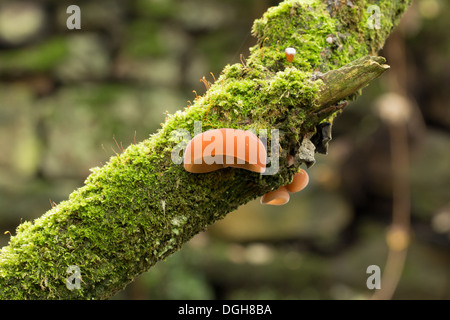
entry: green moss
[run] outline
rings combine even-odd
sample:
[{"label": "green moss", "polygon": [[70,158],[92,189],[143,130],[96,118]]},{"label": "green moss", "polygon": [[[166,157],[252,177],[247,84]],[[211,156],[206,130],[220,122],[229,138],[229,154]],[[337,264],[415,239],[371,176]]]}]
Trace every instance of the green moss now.
[{"label": "green moss", "polygon": [[66,41],[62,39],[57,38],[29,48],[26,50],[18,50],[7,51],[1,54],[0,55],[0,71],[4,71],[17,70],[29,72],[40,72],[52,70],[61,63],[62,63],[68,52]]},{"label": "green moss", "polygon": [[[150,56],[161,56],[167,53],[167,49],[164,44],[164,40],[158,35],[159,22],[154,19],[142,19],[134,21],[130,25],[127,34],[132,35],[127,40],[127,44],[125,48],[125,53],[137,58],[147,58]],[[141,39],[147,39],[144,41]]]},{"label": "green moss", "polygon": [[[359,33],[344,32],[341,20],[331,17],[326,5],[320,1],[285,1],[283,4],[268,11],[262,19],[256,20],[253,29],[253,34],[259,38],[258,46],[251,48],[253,62],[266,65],[269,69],[278,70],[286,67],[287,63],[284,54],[285,47],[294,47],[298,52],[292,64],[297,68],[307,71],[319,71],[324,72],[341,66],[351,61],[355,58],[367,54],[367,49],[365,43],[358,41]],[[270,51],[266,48],[270,46]],[[309,54],[301,54],[305,52]]]}]

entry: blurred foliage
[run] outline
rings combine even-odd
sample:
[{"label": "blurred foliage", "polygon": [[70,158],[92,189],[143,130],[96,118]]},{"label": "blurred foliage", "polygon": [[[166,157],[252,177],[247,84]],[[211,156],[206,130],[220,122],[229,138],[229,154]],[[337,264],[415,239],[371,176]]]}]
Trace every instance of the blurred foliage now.
[{"label": "blurred foliage", "polygon": [[[388,252],[385,235],[392,218],[392,174],[390,164],[390,136],[386,123],[377,115],[376,102],[385,92],[402,91],[412,102],[412,116],[408,125],[408,139],[410,148],[411,220],[413,236],[403,273],[394,299],[450,299],[450,121],[449,99],[450,67],[450,4],[442,0],[418,0],[411,8],[381,54],[387,57],[392,69],[374,83],[336,119],[328,156],[318,155],[316,164],[309,169],[310,184],[306,190],[292,196],[290,203],[281,207],[261,206],[258,200],[243,206],[203,233],[196,236],[181,250],[158,264],[117,295],[116,299],[366,299],[374,293],[366,287],[366,268],[374,263],[384,269]],[[82,14],[81,30],[66,30],[68,1],[35,1],[17,0],[0,2],[0,247],[7,244],[9,236],[20,222],[38,217],[82,184],[91,167],[100,165],[127,146],[146,137],[157,129],[164,120],[165,112],[173,113],[186,105],[206,89],[199,80],[204,76],[212,82],[226,64],[240,61],[240,54],[247,55],[249,46],[253,44],[250,32],[252,21],[277,1],[243,0],[218,1],[192,0],[78,1]]]}]

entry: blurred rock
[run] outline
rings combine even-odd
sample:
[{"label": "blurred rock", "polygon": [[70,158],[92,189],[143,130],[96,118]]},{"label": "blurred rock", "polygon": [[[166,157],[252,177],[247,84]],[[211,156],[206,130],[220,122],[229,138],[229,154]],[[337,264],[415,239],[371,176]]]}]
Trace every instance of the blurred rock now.
[{"label": "blurred rock", "polygon": [[115,72],[118,77],[124,80],[133,81],[142,85],[147,85],[169,87],[178,87],[181,82],[179,75],[179,71],[181,68],[179,61],[175,59],[166,58],[142,59],[133,59],[121,58]]},{"label": "blurred rock", "polygon": [[23,50],[21,49],[16,49],[5,51],[0,51],[0,76],[7,76],[16,77],[27,76],[31,73],[48,72],[53,73],[63,61],[68,52],[66,41],[63,38],[55,37],[44,42],[40,42]]},{"label": "blurred rock", "polygon": [[27,43],[34,42],[42,36],[47,27],[48,16],[41,3],[29,1],[5,1],[0,4],[0,46],[11,46],[11,47],[23,45]]},{"label": "blurred rock", "polygon": [[277,206],[261,205],[259,199],[242,206],[222,220],[214,224],[208,231],[213,235],[231,241],[239,242],[262,241],[278,241],[298,239],[312,239],[319,244],[322,242],[327,243],[331,246],[333,241],[338,241],[339,234],[348,224],[352,216],[351,210],[342,198],[335,194],[309,186],[298,194],[291,194],[290,202],[281,207]]},{"label": "blurred rock", "polygon": [[433,130],[429,130],[426,138],[426,142],[418,154],[417,153],[412,161],[411,171],[411,194],[412,208],[414,216],[418,218],[423,218],[428,222],[437,208],[441,208],[449,203],[450,199],[450,136],[440,131]]},{"label": "blurred rock", "polygon": [[102,39],[99,35],[87,33],[83,33],[82,35],[72,35],[67,37],[68,54],[63,63],[56,68],[56,76],[63,82],[86,81],[96,81],[104,79],[110,74],[110,57]]},{"label": "blurred rock", "polygon": [[39,110],[33,108],[32,101],[32,97],[29,91],[24,87],[11,85],[7,87],[0,88],[0,95],[2,98],[2,106],[0,110],[0,145],[3,146],[0,155],[0,165],[8,171],[12,171],[16,174],[25,177],[30,177],[34,175],[38,169],[40,164],[40,158],[42,151],[42,142],[36,131],[36,126],[39,119]]},{"label": "blurred rock", "polygon": [[228,25],[231,18],[235,13],[233,7],[224,2],[207,2],[196,0],[188,0],[182,2],[176,6],[176,11],[178,15],[178,18],[185,28],[192,31],[213,30],[224,24]]},{"label": "blurred rock", "polygon": [[[126,12],[127,6],[123,2],[116,0],[110,0],[106,3],[100,1],[96,2],[86,1],[77,1],[76,5],[80,6],[81,16],[81,31],[86,32],[97,32],[101,31],[106,32],[112,32],[116,34],[120,34],[123,23],[123,17]],[[76,31],[68,31],[66,23],[70,15],[67,11],[68,6],[75,3],[67,1],[56,1],[55,12],[55,19],[58,29],[58,30],[66,32],[67,34],[80,33]]]}]

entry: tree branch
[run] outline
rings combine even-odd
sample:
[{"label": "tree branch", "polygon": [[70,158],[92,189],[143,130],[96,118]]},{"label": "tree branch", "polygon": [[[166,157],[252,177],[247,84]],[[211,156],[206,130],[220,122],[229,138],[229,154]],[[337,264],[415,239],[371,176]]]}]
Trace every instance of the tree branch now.
[{"label": "tree branch", "polygon": [[[210,88],[205,95],[197,98],[193,105],[170,116],[159,131],[143,142],[132,145],[101,168],[94,168],[82,187],[72,193],[67,200],[62,202],[34,221],[22,223],[8,245],[0,250],[0,299],[104,299],[112,296],[160,260],[180,249],[182,245],[196,234],[238,207],[281,185],[287,184],[305,159],[303,146],[314,133],[319,123],[330,120],[342,109],[331,107],[354,94],[388,68],[381,57],[372,57],[380,48],[403,12],[409,6],[409,1],[371,1],[381,8],[380,28],[369,29],[366,24],[372,13],[366,11],[370,1],[359,1],[359,3],[311,0],[307,1],[286,1],[268,10],[264,16],[255,22],[253,32],[258,40],[246,62],[225,67],[221,76]],[[234,168],[228,168],[205,174],[194,174],[186,172],[173,151],[180,145],[180,138],[192,137],[201,120],[202,130],[226,127],[267,131],[270,144],[275,140],[274,129],[279,130],[279,162],[276,168],[275,154],[271,152],[273,173],[264,175]],[[81,279],[79,288],[67,286],[67,280],[75,268],[69,266],[79,267]],[[296,47],[297,53],[292,64],[286,61],[283,50],[287,47]],[[287,155],[300,155],[294,166],[287,167]]]}]

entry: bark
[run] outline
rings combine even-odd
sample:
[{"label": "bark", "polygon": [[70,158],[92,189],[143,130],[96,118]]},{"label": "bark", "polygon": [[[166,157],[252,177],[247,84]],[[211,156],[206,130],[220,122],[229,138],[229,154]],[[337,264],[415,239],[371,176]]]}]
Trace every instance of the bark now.
[{"label": "bark", "polygon": [[[66,201],[61,202],[35,221],[21,223],[9,244],[0,250],[0,299],[103,299],[111,297],[156,263],[181,248],[184,243],[233,210],[271,190],[288,183],[301,164],[313,164],[314,147],[310,140],[320,123],[333,121],[334,116],[343,109],[345,99],[354,98],[364,86],[387,70],[384,59],[375,55],[411,1],[311,1],[286,1],[267,11],[263,17],[255,21],[253,32],[259,43],[250,50],[250,56],[240,64],[225,67],[222,74],[204,95],[196,99],[193,105],[168,117],[159,131],[140,143],[132,145],[101,168],[93,168],[83,187],[73,192]],[[267,144],[278,148],[269,148],[271,174],[259,174],[236,168],[228,168],[205,174],[193,174],[185,171],[176,151],[198,130],[200,122],[203,130],[226,127],[254,130],[261,135],[267,131]],[[366,22],[374,20],[373,11],[367,10],[371,4],[376,4],[380,10],[379,28],[370,28]],[[293,63],[286,62],[283,51],[287,47],[295,47],[297,52]],[[295,155],[295,166],[287,167],[287,155]],[[275,129],[279,130],[278,143]]]}]

